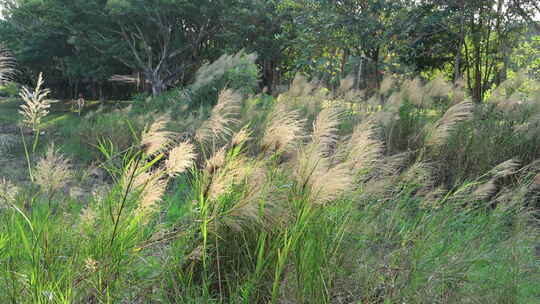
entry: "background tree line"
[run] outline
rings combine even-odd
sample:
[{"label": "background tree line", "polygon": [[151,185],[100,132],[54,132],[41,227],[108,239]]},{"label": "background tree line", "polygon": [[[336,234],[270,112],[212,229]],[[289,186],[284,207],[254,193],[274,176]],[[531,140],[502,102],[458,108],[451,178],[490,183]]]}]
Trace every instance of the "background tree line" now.
[{"label": "background tree line", "polygon": [[341,78],[352,74],[356,76],[354,85],[363,88],[377,88],[386,72],[431,77],[438,73],[454,81],[463,80],[475,100],[480,101],[488,90],[506,79],[509,74],[524,69],[537,77],[540,73],[539,26],[540,5],[534,0],[3,0],[3,19],[0,23],[0,41],[14,53],[21,71],[18,82],[30,82],[39,71],[47,75],[48,85],[61,98],[73,98],[81,93],[90,98],[126,98],[138,92],[146,92],[157,95],[169,88],[188,84],[199,67],[225,53],[235,53],[242,49],[258,54],[258,63],[262,77],[261,86],[274,90],[300,72],[334,86]]}]

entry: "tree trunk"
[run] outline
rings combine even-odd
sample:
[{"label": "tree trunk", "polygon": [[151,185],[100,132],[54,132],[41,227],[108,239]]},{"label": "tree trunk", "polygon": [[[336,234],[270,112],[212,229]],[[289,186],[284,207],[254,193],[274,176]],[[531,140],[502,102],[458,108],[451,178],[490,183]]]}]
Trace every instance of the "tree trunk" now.
[{"label": "tree trunk", "polygon": [[156,97],[157,96],[161,94],[165,89],[165,84],[161,76],[158,72],[153,71],[151,72],[147,72],[147,78],[149,79],[151,87],[152,92],[152,96]]}]

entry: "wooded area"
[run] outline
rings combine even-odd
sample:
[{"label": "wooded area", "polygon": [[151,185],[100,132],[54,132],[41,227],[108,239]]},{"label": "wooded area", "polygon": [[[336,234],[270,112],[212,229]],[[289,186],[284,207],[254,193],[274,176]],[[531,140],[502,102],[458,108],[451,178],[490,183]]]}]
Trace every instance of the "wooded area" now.
[{"label": "wooded area", "polygon": [[[481,100],[485,91],[505,80],[509,72],[528,69],[530,73],[540,74],[540,58],[537,17],[540,13],[540,6],[536,0],[302,0],[52,0],[47,1],[25,0],[4,0],[3,19],[0,25],[0,38],[12,50],[23,72],[19,76],[27,82],[39,72],[47,74],[48,84],[59,97],[74,98],[80,93],[94,99],[127,97],[135,93],[146,91],[156,95],[170,87],[184,85],[192,81],[195,72],[202,64],[216,59],[224,53],[235,53],[242,49],[257,53],[262,79],[260,86],[274,90],[278,85],[289,82],[297,72],[320,79],[336,87],[340,79],[350,74],[356,75],[356,86],[363,88],[378,87],[384,73],[433,75],[436,71],[453,80],[464,79],[475,101]],[[516,52],[523,55],[517,59]]]}]

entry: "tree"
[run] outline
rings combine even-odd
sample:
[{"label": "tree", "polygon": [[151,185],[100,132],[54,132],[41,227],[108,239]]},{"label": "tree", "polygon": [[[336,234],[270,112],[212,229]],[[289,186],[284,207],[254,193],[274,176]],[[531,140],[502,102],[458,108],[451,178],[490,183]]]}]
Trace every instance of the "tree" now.
[{"label": "tree", "polygon": [[101,43],[97,45],[101,52],[112,53],[116,59],[134,71],[141,71],[151,86],[153,96],[159,94],[178,79],[180,74],[184,72],[187,66],[193,63],[201,49],[220,28],[220,14],[224,13],[219,9],[224,7],[224,1],[201,0],[195,5],[192,1],[176,0],[126,0],[124,1],[110,1],[104,13],[112,23],[110,27],[103,32],[94,32],[95,37],[101,38]]}]

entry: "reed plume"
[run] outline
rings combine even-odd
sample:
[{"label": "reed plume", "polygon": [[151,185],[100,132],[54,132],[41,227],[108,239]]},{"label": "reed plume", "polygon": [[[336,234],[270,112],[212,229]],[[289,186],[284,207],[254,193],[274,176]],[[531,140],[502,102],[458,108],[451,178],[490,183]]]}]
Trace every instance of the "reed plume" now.
[{"label": "reed plume", "polygon": [[353,133],[350,138],[346,147],[346,151],[341,153],[346,155],[346,162],[354,171],[366,170],[370,169],[375,163],[381,159],[384,148],[384,144],[380,140],[376,139],[376,135],[377,129],[371,121],[367,120],[355,128]]},{"label": "reed plume", "polygon": [[195,160],[196,156],[195,150],[194,146],[190,143],[186,142],[182,142],[174,148],[169,152],[169,156],[165,163],[166,171],[169,176],[175,176],[186,171],[189,167],[193,165],[193,161]]},{"label": "reed plume", "polygon": [[516,159],[510,159],[494,167],[490,172],[491,175],[496,179],[504,178],[511,175],[515,174],[518,170],[521,165],[520,161]]},{"label": "reed plume", "polygon": [[491,198],[498,190],[498,188],[496,184],[496,179],[492,179],[487,182],[482,184],[476,188],[476,190],[472,192],[472,197],[477,200],[485,200]]},{"label": "reed plume", "polygon": [[354,75],[351,74],[344,78],[340,80],[340,85],[337,91],[338,95],[342,95],[341,96],[348,94],[346,93],[354,89],[355,79]]},{"label": "reed plume", "polygon": [[301,119],[299,112],[292,110],[286,110],[284,106],[277,106],[271,115],[265,131],[265,133],[262,139],[262,148],[266,151],[274,151],[278,153],[289,150],[300,140],[304,137],[304,124],[305,120]]},{"label": "reed plume", "polygon": [[195,75],[195,79],[194,83],[190,87],[192,91],[196,91],[206,86],[216,80],[222,77],[228,71],[236,67],[241,65],[245,62],[255,63],[257,59],[257,55],[255,53],[247,54],[243,51],[241,51],[233,55],[225,54],[220,57],[215,61],[209,64],[205,64],[198,69]]},{"label": "reed plume", "polygon": [[152,172],[144,172],[136,173],[133,183],[133,189],[139,193],[138,198],[138,206],[135,212],[138,215],[142,216],[144,222],[147,220],[147,216],[151,214],[158,209],[158,204],[162,198],[168,184],[168,180],[164,178],[165,173],[162,169],[158,169]]},{"label": "reed plume", "polygon": [[175,132],[167,131],[166,126],[170,120],[170,117],[167,115],[162,115],[148,127],[144,131],[142,135],[141,141],[141,145],[143,149],[147,155],[154,155],[168,148],[171,144],[175,136]]},{"label": "reed plume", "polygon": [[212,174],[224,166],[226,162],[227,151],[225,147],[222,147],[221,149],[214,153],[211,157],[206,160],[205,169],[206,173]]},{"label": "reed plume", "polygon": [[484,200],[488,199],[492,197],[496,194],[499,189],[497,183],[500,179],[516,174],[520,166],[520,162],[515,159],[510,159],[496,166],[487,173],[492,176],[488,181],[479,185],[476,189],[472,194],[473,198],[480,200]]},{"label": "reed plume", "polygon": [[318,149],[323,155],[328,156],[333,148],[336,144],[339,138],[338,133],[339,129],[338,129],[341,119],[342,111],[334,106],[332,106],[324,109],[319,113],[314,123],[313,131],[312,136],[312,141],[318,148]]},{"label": "reed plume", "polygon": [[88,236],[91,231],[93,230],[89,229],[95,224],[97,217],[96,211],[89,205],[83,209],[80,217],[79,226],[79,232],[83,235],[84,235]]},{"label": "reed plume", "polygon": [[317,204],[323,204],[334,201],[343,195],[351,191],[354,187],[354,176],[352,173],[350,168],[345,164],[340,164],[330,168],[326,168],[312,177],[314,178],[309,183],[310,189],[310,200]]},{"label": "reed plume", "polygon": [[428,130],[429,133],[426,142],[427,145],[434,146],[438,146],[443,145],[450,136],[452,132],[456,129],[459,124],[471,120],[473,117],[473,113],[475,106],[471,101],[465,101],[453,106],[448,109],[441,119],[440,119],[432,126]]},{"label": "reed plume", "polygon": [[403,85],[402,93],[403,91],[403,96],[407,98],[410,103],[420,107],[425,107],[428,100],[427,96],[424,91],[424,88],[420,79],[418,77],[411,80],[407,80]]},{"label": "reed plume", "polygon": [[50,145],[44,157],[43,157],[38,161],[34,171],[34,182],[38,185],[45,191],[50,194],[55,192],[67,185],[73,175],[69,159],[60,154],[54,145]]},{"label": "reed plume", "polygon": [[223,140],[235,133],[233,129],[239,122],[238,116],[239,117],[241,108],[242,96],[238,93],[230,89],[226,89],[220,93],[217,104],[214,107],[211,112],[210,118],[204,122],[202,126],[197,130],[195,138],[202,143],[214,140]]},{"label": "reed plume", "polygon": [[251,133],[248,128],[242,128],[242,129],[234,134],[231,140],[231,146],[233,147],[237,147],[241,145],[250,140],[250,133]]},{"label": "reed plume", "polygon": [[24,103],[20,107],[19,113],[23,116],[23,122],[31,127],[34,131],[38,130],[42,119],[49,113],[49,109],[52,103],[57,101],[48,99],[50,93],[50,89],[43,88],[44,81],[42,72],[38,77],[37,84],[33,91],[26,87],[22,88],[19,94]]}]

